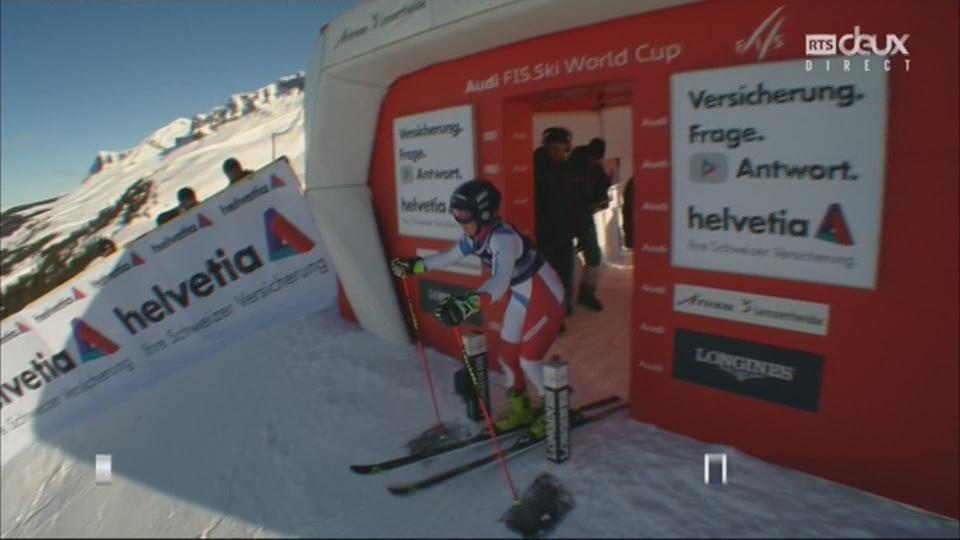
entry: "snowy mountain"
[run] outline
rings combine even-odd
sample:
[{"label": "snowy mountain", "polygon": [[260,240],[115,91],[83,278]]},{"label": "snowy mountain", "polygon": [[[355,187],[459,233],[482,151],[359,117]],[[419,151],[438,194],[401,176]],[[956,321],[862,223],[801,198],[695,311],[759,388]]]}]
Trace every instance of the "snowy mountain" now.
[{"label": "snowy mountain", "polygon": [[[223,159],[235,156],[245,167],[257,169],[281,155],[286,155],[299,175],[303,172],[303,130],[302,97],[304,78],[303,72],[284,77],[253,92],[235,94],[223,105],[189,118],[179,118],[153,132],[138,145],[128,150],[98,152],[87,176],[76,189],[44,205],[4,210],[0,257],[3,275],[0,279],[0,288],[6,291],[19,280],[38,270],[44,263],[43,258],[53,246],[64,252],[67,262],[82,255],[84,245],[93,237],[108,237],[121,246],[153,228],[157,214],[176,205],[175,192],[188,185],[203,199],[226,187],[227,181],[221,170]],[[120,203],[119,198],[139,181],[149,190],[145,205],[135,208]]]}]

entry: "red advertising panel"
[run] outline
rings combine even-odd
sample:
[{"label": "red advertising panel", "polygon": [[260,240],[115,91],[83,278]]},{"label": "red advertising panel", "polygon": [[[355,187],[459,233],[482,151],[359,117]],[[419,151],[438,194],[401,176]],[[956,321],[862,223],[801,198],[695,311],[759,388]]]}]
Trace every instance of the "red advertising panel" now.
[{"label": "red advertising panel", "polygon": [[[958,505],[958,328],[957,3],[948,1],[865,3],[843,0],[829,3],[749,1],[705,2],[548,35],[425,69],[396,81],[382,108],[369,177],[388,258],[448,249],[452,242],[403,224],[397,209],[418,213],[420,206],[398,206],[398,194],[418,178],[419,145],[396,145],[396,122],[408,129],[432,129],[409,119],[445,110],[470,111],[474,173],[492,181],[504,192],[503,216],[532,236],[535,214],[532,151],[540,134],[534,130],[534,116],[543,111],[592,110],[598,102],[573,89],[608,89],[631,107],[634,247],[633,270],[630,365],[632,414],[636,419],[704,440],[734,446],[755,456],[956,517]],[[489,274],[469,266],[431,274],[432,286],[477,288]],[[453,334],[422,310],[418,313],[426,342],[458,358]],[[493,307],[481,320],[495,358],[502,305]],[[420,309],[421,285],[412,279],[412,296]]]}]

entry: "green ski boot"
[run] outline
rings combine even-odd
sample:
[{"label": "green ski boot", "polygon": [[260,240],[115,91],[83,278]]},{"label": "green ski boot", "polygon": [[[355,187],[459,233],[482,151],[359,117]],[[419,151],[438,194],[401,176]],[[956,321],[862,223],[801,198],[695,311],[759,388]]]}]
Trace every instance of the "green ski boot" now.
[{"label": "green ski boot", "polygon": [[534,415],[530,405],[529,399],[525,393],[515,394],[509,391],[507,395],[508,410],[495,422],[495,430],[499,433],[529,425],[534,419]]},{"label": "green ski boot", "polygon": [[528,432],[531,438],[535,440],[543,439],[546,435],[547,427],[545,409],[541,407],[537,412],[534,419],[528,428]]}]

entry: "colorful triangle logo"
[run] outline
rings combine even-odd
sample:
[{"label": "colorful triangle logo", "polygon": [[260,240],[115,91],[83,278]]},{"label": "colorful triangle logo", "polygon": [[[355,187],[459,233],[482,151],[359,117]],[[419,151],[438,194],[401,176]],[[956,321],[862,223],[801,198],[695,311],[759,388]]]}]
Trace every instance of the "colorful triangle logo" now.
[{"label": "colorful triangle logo", "polygon": [[20,322],[16,322],[18,332],[22,333],[29,332],[31,329],[26,325]]},{"label": "colorful triangle logo", "polygon": [[208,227],[213,225],[213,222],[211,221],[206,217],[202,214],[198,214],[198,224],[201,229],[204,228]]},{"label": "colorful triangle logo", "polygon": [[79,290],[75,287],[73,288],[72,289],[74,299],[78,300],[85,299],[86,295],[84,294]]},{"label": "colorful triangle logo", "polygon": [[134,252],[132,252],[131,257],[131,259],[133,266],[138,266],[144,264],[144,260]]},{"label": "colorful triangle logo", "polygon": [[315,242],[305,235],[280,213],[271,207],[264,213],[267,241],[270,260],[274,261],[291,256],[308,252],[315,246]]},{"label": "colorful triangle logo", "polygon": [[119,350],[119,346],[88,324],[79,319],[73,319],[72,324],[73,333],[80,353],[81,361],[84,363],[92,361],[114,353]]},{"label": "colorful triangle logo", "polygon": [[271,189],[281,188],[286,186],[286,182],[282,179],[275,175],[271,175]]},{"label": "colorful triangle logo", "polygon": [[701,169],[702,167],[701,176],[706,178],[710,174],[717,170],[717,167],[708,161],[703,159]]},{"label": "colorful triangle logo", "polygon": [[822,240],[846,246],[849,246],[854,244],[851,234],[843,215],[842,209],[839,203],[833,203],[828,208],[820,225],[816,234],[816,238]]}]

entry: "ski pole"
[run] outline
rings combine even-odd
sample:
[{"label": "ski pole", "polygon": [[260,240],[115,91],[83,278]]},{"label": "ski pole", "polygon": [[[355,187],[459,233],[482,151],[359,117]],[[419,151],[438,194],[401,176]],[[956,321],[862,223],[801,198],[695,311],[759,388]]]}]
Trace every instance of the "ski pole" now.
[{"label": "ski pole", "polygon": [[[514,504],[519,504],[520,500],[500,445],[499,437],[497,435],[484,399],[478,399],[480,406],[487,428],[490,432],[498,459],[503,469],[507,483],[513,498]],[[477,396],[481,395],[480,385],[465,347],[458,327],[453,327],[455,336]]]},{"label": "ski pole", "polygon": [[442,424],[431,375],[424,348],[423,341],[421,337],[418,322],[407,283],[406,277],[402,277],[403,290],[415,336],[418,344],[419,354],[421,359],[429,389],[438,429],[440,434],[444,435],[446,431]]}]

